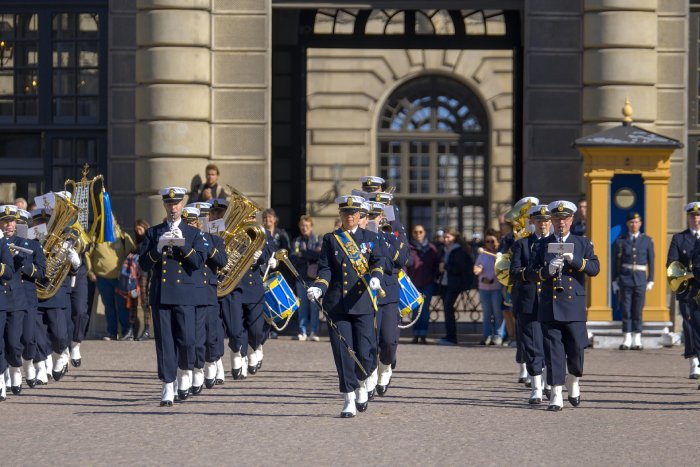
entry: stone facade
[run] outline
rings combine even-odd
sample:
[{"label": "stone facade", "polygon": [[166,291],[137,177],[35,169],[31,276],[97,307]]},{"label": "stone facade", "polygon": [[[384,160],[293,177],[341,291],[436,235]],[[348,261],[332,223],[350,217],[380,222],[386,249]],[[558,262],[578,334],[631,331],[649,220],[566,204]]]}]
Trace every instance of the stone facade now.
[{"label": "stone facade", "polygon": [[[398,86],[414,78],[429,74],[437,74],[450,77],[464,84],[476,94],[486,109],[490,130],[490,183],[491,217],[495,219],[503,206],[512,200],[512,141],[510,136],[512,125],[512,53],[508,51],[378,50],[312,49],[308,51],[307,126],[307,199],[311,202],[317,201],[332,185],[331,170],[336,163],[343,166],[341,192],[346,193],[359,188],[360,176],[378,173],[376,134],[379,114],[386,99]],[[329,229],[337,213],[336,205],[328,205],[321,213],[323,219],[319,219],[320,232]]]},{"label": "stone facade", "polygon": [[[621,106],[628,95],[634,108],[635,124],[680,140],[686,140],[688,2],[683,0],[587,0],[580,2],[533,0],[523,2],[522,123],[522,174],[513,171],[513,114],[519,90],[513,90],[514,54],[510,51],[483,51],[308,49],[306,64],[306,201],[311,204],[330,188],[332,165],[344,164],[342,190],[354,189],[358,177],[377,170],[376,128],[380,109],[392,90],[413,77],[434,73],[453,77],[475,91],[488,111],[490,128],[490,215],[493,219],[515,195],[537,193],[545,200],[562,197],[577,198],[584,194],[581,159],[570,143],[576,138],[619,123]],[[124,220],[139,216],[155,222],[161,215],[156,189],[172,183],[189,187],[208,162],[216,162],[221,169],[221,179],[236,186],[264,207],[271,203],[272,74],[272,0],[109,0],[109,188]],[[687,199],[687,150],[674,152],[669,200],[669,233],[683,229],[684,219],[680,209]],[[331,206],[321,212],[327,218],[316,228],[325,230],[334,214]],[[524,193],[513,193],[518,179]],[[434,1],[425,7],[440,7]]]}]

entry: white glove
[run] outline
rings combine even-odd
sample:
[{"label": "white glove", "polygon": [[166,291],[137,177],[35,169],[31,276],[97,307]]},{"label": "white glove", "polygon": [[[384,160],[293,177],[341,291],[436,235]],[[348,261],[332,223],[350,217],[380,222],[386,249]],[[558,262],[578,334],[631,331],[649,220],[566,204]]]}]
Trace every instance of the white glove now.
[{"label": "white glove", "polygon": [[612,287],[613,293],[618,294],[619,292],[619,285],[617,281],[613,281],[612,283]]},{"label": "white glove", "polygon": [[0,239],[4,238],[4,233],[1,229],[0,232]]},{"label": "white glove", "polygon": [[273,256],[271,256],[267,263],[268,267],[272,269],[276,269],[278,265],[278,263],[277,259]]},{"label": "white glove", "polygon": [[78,254],[75,250],[71,248],[72,249],[68,249],[68,257],[71,263],[71,265],[73,269],[78,269],[82,263]]},{"label": "white glove", "polygon": [[137,289],[135,289],[130,292],[130,294],[131,298],[136,299],[138,297],[138,293]]},{"label": "white glove", "polygon": [[571,263],[573,260],[573,253],[564,253],[562,256],[565,261]]},{"label": "white glove", "polygon": [[258,250],[253,254],[253,258],[254,262],[257,262],[259,258],[260,258],[262,254],[262,250]]},{"label": "white glove", "polygon": [[181,231],[177,226],[170,231],[173,238],[183,238],[183,236]]},{"label": "white glove", "polygon": [[654,283],[653,281],[649,281],[646,286],[646,291],[651,291],[653,287]]},{"label": "white glove", "polygon": [[307,290],[307,298],[310,300],[318,299],[321,297],[322,293],[321,289],[317,287],[309,287]]},{"label": "white glove", "polygon": [[555,258],[555,259],[551,261],[548,268],[549,270],[550,275],[555,275],[563,266],[563,259],[561,258]]},{"label": "white glove", "polygon": [[381,284],[379,279],[375,277],[374,277],[370,279],[369,285],[370,289],[375,291],[380,289],[381,288]]}]

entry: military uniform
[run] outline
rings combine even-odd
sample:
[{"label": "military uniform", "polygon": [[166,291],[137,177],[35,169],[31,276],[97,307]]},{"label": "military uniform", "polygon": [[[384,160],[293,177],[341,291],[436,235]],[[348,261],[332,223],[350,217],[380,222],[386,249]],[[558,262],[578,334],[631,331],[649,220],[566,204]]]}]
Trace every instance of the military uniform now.
[{"label": "military uniform", "polygon": [[37,337],[38,330],[37,327],[37,321],[39,317],[37,292],[36,289],[36,281],[42,280],[45,274],[46,258],[40,243],[36,240],[32,239],[21,239],[22,246],[32,250],[34,254],[24,257],[20,271],[22,278],[21,280],[22,290],[25,295],[27,306],[27,310],[24,321],[22,330],[23,352],[22,357],[24,361],[25,376],[30,387],[34,387],[37,383],[35,366],[33,361],[36,357]]},{"label": "military uniform", "polygon": [[[35,346],[34,327],[36,320],[36,307],[37,303],[36,290],[33,286],[33,281],[43,276],[43,266],[36,267],[33,260],[35,255],[39,257],[40,262],[44,257],[43,252],[37,242],[31,242],[15,234],[7,239],[7,243],[26,249],[31,250],[31,254],[20,251],[16,252],[13,257],[15,273],[10,281],[6,284],[12,296],[13,305],[7,316],[7,320],[4,331],[5,339],[6,360],[10,366],[10,374],[12,391],[16,395],[20,394],[22,377],[23,355],[33,355]],[[11,211],[11,217],[19,220],[19,211],[13,206],[4,207],[5,212]],[[25,278],[29,285],[34,288],[33,294],[26,293],[25,286]],[[33,380],[33,376],[29,375],[28,379]]]},{"label": "military uniform", "polygon": [[[700,371],[698,359],[700,356],[700,332],[691,324],[690,317],[690,313],[689,294],[681,296],[677,295],[679,310],[683,319],[684,354],[684,358],[691,360],[690,378],[697,379],[700,375]],[[695,245],[696,239],[700,238],[700,230],[696,232],[688,228],[681,232],[673,235],[669,247],[667,256],[666,267],[675,261],[680,262],[687,270],[691,270],[691,255]],[[689,203],[686,207],[686,212],[691,213],[693,209],[700,211],[700,202]]]},{"label": "military uniform", "polygon": [[[144,273],[153,270],[150,289],[150,300],[153,316],[159,379],[164,382],[162,404],[167,406],[172,404],[172,384],[177,379],[180,399],[186,398],[190,389],[189,372],[194,368],[195,358],[195,307],[206,303],[207,285],[204,280],[202,272],[208,250],[201,232],[196,228],[188,226],[179,219],[165,222],[148,229],[140,248],[138,262]],[[184,246],[164,247],[160,253],[158,249],[159,240],[167,232],[172,232],[175,228],[179,229],[184,240]],[[186,190],[178,187],[161,190],[165,203],[182,201]]]},{"label": "military uniform", "polygon": [[[376,308],[368,287],[376,283],[378,288],[383,274],[384,261],[381,251],[377,246],[383,241],[378,234],[363,229],[358,226],[352,231],[345,231],[341,228],[324,236],[319,260],[318,277],[309,291],[310,296],[323,295],[323,306],[337,329],[329,329],[330,340],[339,379],[339,391],[345,394],[346,406],[341,414],[342,418],[354,416],[356,401],[360,412],[366,409],[367,391],[365,385],[369,375],[362,372],[350,356],[339,336],[342,335],[346,343],[352,348],[365,371],[373,365],[374,348],[376,344],[373,319]],[[340,209],[355,213],[364,200],[360,196],[339,197],[338,202]],[[359,274],[352,259],[362,268]]]},{"label": "military uniform", "polygon": [[[378,395],[384,395],[388,388],[393,370],[396,365],[396,354],[399,341],[400,331],[398,327],[400,320],[399,302],[401,289],[398,279],[398,273],[406,264],[411,254],[407,244],[402,242],[393,232],[378,232],[379,237],[384,241],[382,254],[384,263],[383,270],[382,287],[386,296],[377,297],[378,310],[377,315],[378,337],[378,380],[377,391]],[[375,214],[382,208],[382,204],[375,202],[370,202],[370,213]]]},{"label": "military uniform", "polygon": [[[15,273],[14,266],[14,261],[7,245],[7,240],[4,238],[0,238],[0,330],[4,330],[7,318],[7,314],[13,309],[13,299],[10,288],[9,283],[13,278]],[[5,358],[5,349],[4,332],[0,332],[0,374],[3,374],[7,368],[7,362]],[[4,381],[0,381],[0,401],[4,401],[6,397],[6,389]]]},{"label": "military uniform", "polygon": [[[575,407],[579,404],[580,396],[572,393],[570,385],[573,380],[578,393],[578,378],[583,375],[584,351],[588,344],[585,280],[587,276],[596,276],[600,269],[599,261],[594,252],[592,243],[587,238],[569,234],[562,239],[552,234],[536,242],[533,251],[533,260],[526,273],[527,280],[541,283],[538,308],[538,319],[542,324],[544,340],[545,362],[547,370],[547,383],[553,386],[553,397],[550,401],[549,410],[561,410],[560,400],[562,387],[565,383],[570,387],[569,400]],[[553,253],[548,253],[548,245],[560,242],[565,243],[574,243],[573,259],[565,261]],[[548,206],[553,216],[557,216],[557,210],[564,215],[573,215],[576,209],[572,202],[556,201]],[[557,272],[551,267],[561,263],[561,282]]]},{"label": "military uniform", "polygon": [[[227,257],[223,241],[219,236],[215,236],[205,232],[201,232],[204,244],[207,248],[205,266],[202,272],[206,293],[207,303],[196,306],[195,311],[195,356],[193,384],[193,393],[198,393],[205,382],[209,389],[213,386],[216,374],[216,362],[224,354],[223,335],[223,326],[219,313],[219,307],[217,295],[218,277],[218,269],[226,265]],[[186,206],[183,212],[183,219],[198,218],[203,211],[208,212],[209,207],[208,203],[197,203]],[[206,375],[205,367],[211,374]]]},{"label": "military uniform", "polygon": [[[652,238],[639,231],[635,236],[629,233],[621,234],[615,241],[614,250],[615,266],[612,273],[612,279],[619,288],[619,302],[622,313],[622,330],[626,335],[631,333],[642,334],[642,315],[648,283],[653,282],[654,272],[654,248]],[[621,348],[625,347],[624,343]]]}]

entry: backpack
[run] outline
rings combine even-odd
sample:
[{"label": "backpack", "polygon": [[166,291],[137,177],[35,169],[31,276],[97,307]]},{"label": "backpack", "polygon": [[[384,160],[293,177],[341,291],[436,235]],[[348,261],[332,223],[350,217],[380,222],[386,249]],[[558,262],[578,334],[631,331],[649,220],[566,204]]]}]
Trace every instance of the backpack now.
[{"label": "backpack", "polygon": [[131,308],[131,301],[138,297],[139,289],[137,255],[132,253],[130,253],[123,261],[118,280],[116,291],[119,295],[125,298],[127,302],[127,308]]}]

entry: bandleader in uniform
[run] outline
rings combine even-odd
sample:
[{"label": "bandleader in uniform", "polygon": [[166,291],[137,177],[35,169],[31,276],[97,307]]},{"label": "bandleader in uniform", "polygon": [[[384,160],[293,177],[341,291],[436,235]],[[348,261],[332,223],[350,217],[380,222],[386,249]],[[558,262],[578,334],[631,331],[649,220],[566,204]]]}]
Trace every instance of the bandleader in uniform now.
[{"label": "bandleader in uniform", "polygon": [[[194,368],[195,352],[195,307],[206,303],[206,287],[201,270],[206,260],[207,247],[199,230],[182,222],[181,217],[186,189],[178,187],[171,187],[158,191],[162,195],[167,221],[149,228],[139,251],[139,265],[144,272],[153,271],[150,290],[156,346],[158,376],[163,383],[160,406],[172,406],[175,394],[175,381],[179,400],[184,400],[188,397],[191,385],[189,373]],[[176,242],[183,244],[179,246],[168,246],[167,241]]]},{"label": "bandleader in uniform", "polygon": [[[566,383],[569,401],[574,408],[580,404],[579,378],[583,375],[584,359],[584,350],[588,345],[585,284],[586,276],[595,276],[599,273],[600,265],[589,239],[569,233],[576,207],[572,202],[562,200],[551,203],[547,206],[553,218],[554,234],[540,240],[535,244],[534,260],[527,270],[526,276],[529,281],[541,283],[541,292],[539,296],[538,319],[542,324],[544,339],[545,363],[547,370],[547,381],[552,387],[552,396],[547,410],[558,411],[563,409],[562,388]],[[573,253],[556,254],[548,251],[548,245],[554,243],[572,243],[575,247]]]},{"label": "bandleader in uniform", "polygon": [[[367,382],[376,344],[373,321],[376,310],[375,294],[380,290],[383,271],[383,259],[379,246],[383,240],[375,233],[359,228],[360,206],[364,201],[361,196],[340,196],[336,201],[340,210],[341,225],[337,230],[324,236],[319,261],[318,277],[307,293],[310,300],[317,300],[324,295],[323,305],[333,325],[329,324],[329,332],[333,354],[339,379],[339,389],[344,395],[344,404],[341,414],[342,418],[354,417],[357,411],[364,412],[368,404]],[[364,370],[358,367],[345,345],[352,349]]]}]

